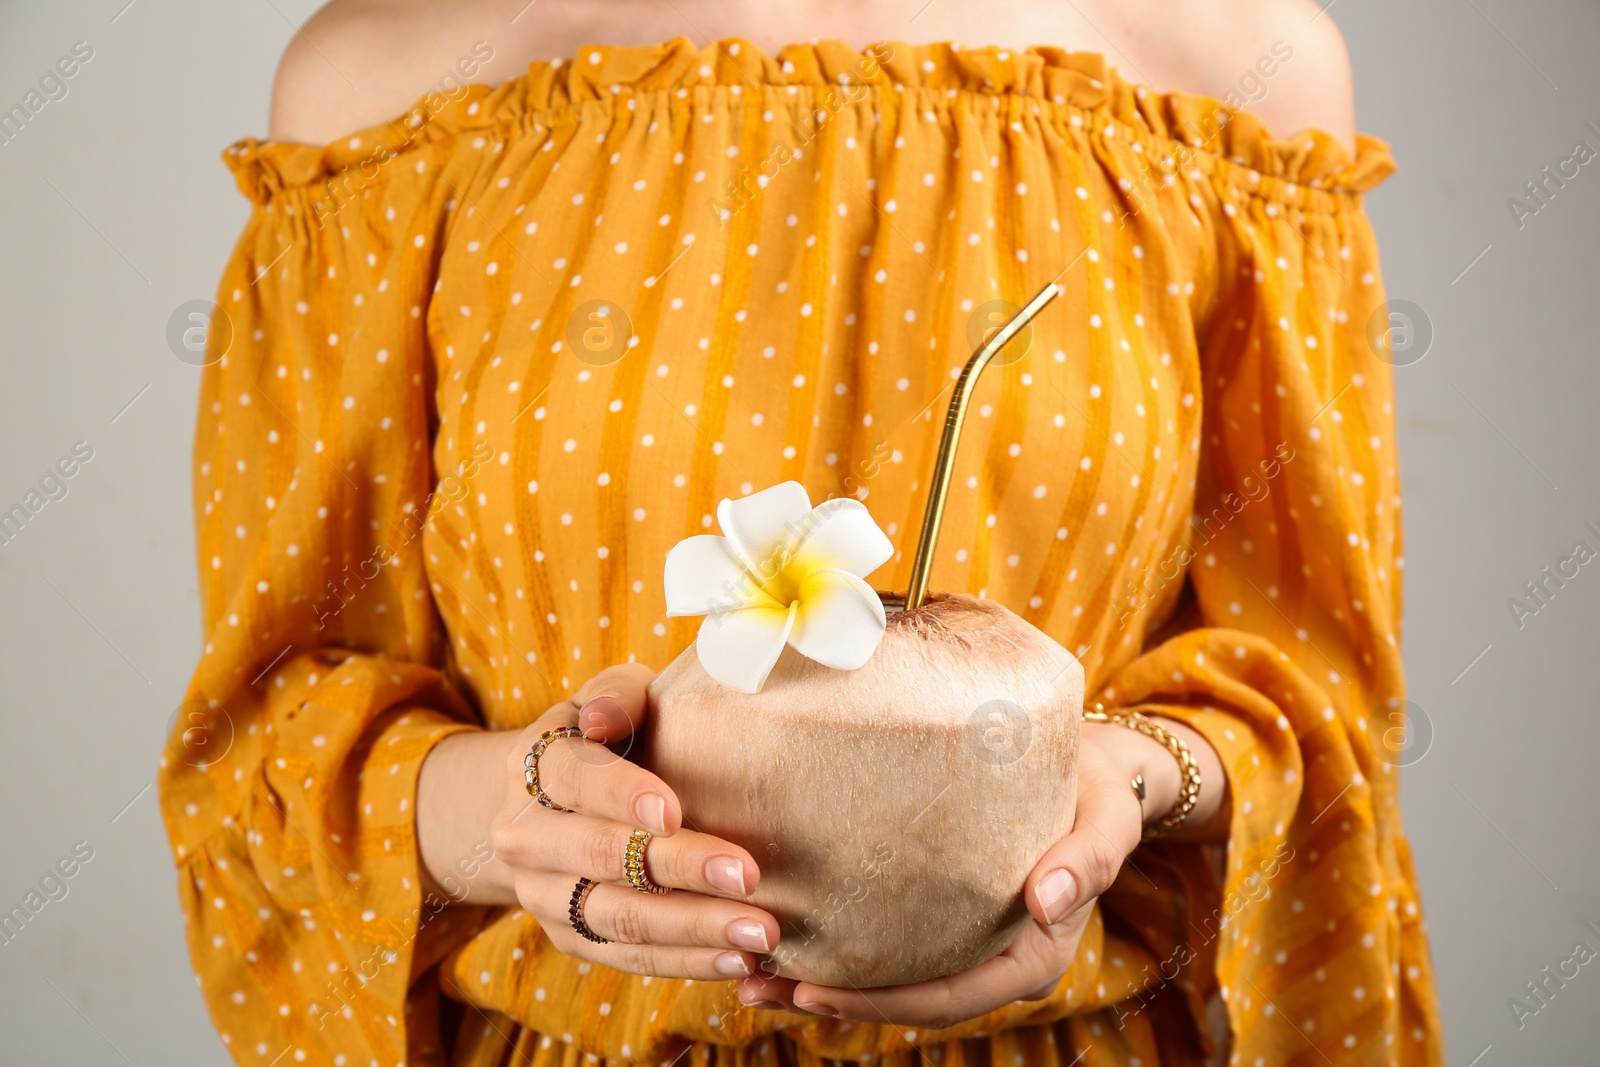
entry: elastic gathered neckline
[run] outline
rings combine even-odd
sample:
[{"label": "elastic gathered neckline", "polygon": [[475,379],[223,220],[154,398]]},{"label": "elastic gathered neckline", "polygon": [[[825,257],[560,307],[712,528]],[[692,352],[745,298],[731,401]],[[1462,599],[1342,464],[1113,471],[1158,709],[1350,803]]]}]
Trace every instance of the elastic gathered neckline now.
[{"label": "elastic gathered neckline", "polygon": [[1202,94],[1156,91],[1124,79],[1102,54],[1039,46],[1017,51],[996,46],[969,48],[949,43],[918,45],[890,42],[858,50],[839,40],[787,45],[773,57],[745,39],[725,38],[699,48],[688,37],[653,45],[581,47],[573,58],[531,61],[526,71],[496,86],[467,84],[453,101],[440,92],[424,93],[407,113],[320,146],[242,138],[222,153],[243,194],[264,204],[278,192],[319,182],[388,153],[402,155],[469,136],[474,147],[577,121],[597,111],[681,101],[687,107],[715,106],[715,101],[759,93],[765,101],[808,103],[824,91],[864,87],[875,105],[891,93],[927,111],[963,106],[975,111],[1008,110],[1012,122],[1029,115],[1058,119],[1204,169],[1231,171],[1240,183],[1269,198],[1308,206],[1324,194],[1363,194],[1396,169],[1387,142],[1358,132],[1354,157],[1340,140],[1317,128],[1278,138],[1254,115]]}]

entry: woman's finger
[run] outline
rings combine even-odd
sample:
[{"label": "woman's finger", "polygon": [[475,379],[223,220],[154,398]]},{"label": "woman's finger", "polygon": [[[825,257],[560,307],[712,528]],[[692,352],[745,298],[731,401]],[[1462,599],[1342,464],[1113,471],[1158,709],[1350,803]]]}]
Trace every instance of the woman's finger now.
[{"label": "woman's finger", "polygon": [[595,962],[630,974],[701,981],[725,981],[750,975],[758,967],[759,957],[755,953],[712,948],[626,944],[616,941],[598,944],[582,938],[567,926],[563,909],[560,925],[545,927],[552,942],[563,954]]},{"label": "woman's finger", "polygon": [[613,744],[636,733],[648,714],[647,688],[656,673],[638,662],[607,667],[588,680],[567,703],[577,712],[576,724],[589,739],[604,744]]},{"label": "woman's finger", "polygon": [[[654,895],[615,885],[599,884],[590,891],[585,901],[584,920],[594,932],[618,944],[713,948],[761,954],[770,952],[781,933],[774,917],[754,907],[690,893]],[[754,972],[754,965],[750,971],[740,970],[738,977]]]},{"label": "woman's finger", "polygon": [[[851,1020],[878,1021],[935,1029],[951,1026],[1017,1000],[1030,998],[1064,972],[1075,952],[1083,923],[1069,932],[1063,926],[1051,930],[1030,922],[1004,952],[976,966],[955,975],[912,984],[862,990],[837,988],[801,982],[788,991],[789,1000],[803,1012]],[[740,987],[762,995],[785,992],[779,987],[750,978]]]},{"label": "woman's finger", "polygon": [[1083,746],[1080,760],[1076,817],[1071,832],[1049,850],[1025,881],[1025,902],[1034,919],[1047,925],[1058,923],[1110,887],[1126,858],[1139,843],[1142,830],[1142,808],[1130,785],[1090,746]]},{"label": "woman's finger", "polygon": [[763,960],[753,976],[740,980],[737,984],[736,993],[741,1003],[747,1007],[769,1010],[780,1010],[806,1014],[794,1005],[793,994],[799,983],[794,980],[771,975],[773,969],[769,960]]},{"label": "woman's finger", "polygon": [[1014,970],[1000,956],[960,975],[934,979],[914,984],[865,990],[842,989],[801,982],[794,990],[792,1003],[808,1013],[854,1020],[887,1019],[900,1024],[939,1028],[952,1025],[1017,998],[1021,991],[1019,984],[995,972]]},{"label": "woman's finger", "polygon": [[596,949],[586,957],[624,972],[668,978],[684,978],[699,981],[725,981],[752,974],[758,964],[758,957],[752,953],[700,948],[629,945],[617,943],[595,946],[576,938],[577,944]]},{"label": "woman's finger", "polygon": [[[760,878],[754,858],[743,848],[697,831],[682,830],[669,837],[651,837],[643,850],[644,870],[651,881],[660,886],[716,897],[743,898],[752,894]],[[524,819],[518,833],[528,838],[529,852],[536,846],[541,866],[605,882],[628,884],[625,861],[633,829],[622,823],[576,814],[534,820]]]},{"label": "woman's finger", "polygon": [[[540,788],[552,802],[572,811],[639,826],[661,836],[675,833],[682,824],[682,809],[672,789],[657,776],[584,736],[553,739],[543,750],[537,762]],[[545,731],[564,725],[572,725],[572,708],[561,704],[525,731],[524,742],[512,751],[512,771],[519,786],[524,780],[525,759],[538,739]]]}]

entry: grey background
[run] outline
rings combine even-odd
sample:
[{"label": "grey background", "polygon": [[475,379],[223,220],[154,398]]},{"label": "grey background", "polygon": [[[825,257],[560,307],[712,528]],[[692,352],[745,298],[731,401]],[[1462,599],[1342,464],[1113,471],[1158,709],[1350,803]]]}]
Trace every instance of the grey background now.
[{"label": "grey background", "polygon": [[[313,0],[246,0],[225,4],[108,0],[91,3],[8,3],[0,11],[0,105],[9,108],[74,41],[88,40],[96,56],[0,155],[0,511],[12,506],[80,439],[96,456],[0,555],[0,910],[9,909],[80,839],[95,856],[12,944],[0,945],[0,1063],[224,1064],[230,1060],[210,1025],[189,968],[167,846],[151,782],[163,736],[199,650],[187,467],[198,371],[174,357],[165,339],[168,316],[183,301],[209,296],[247,212],[217,153],[240,134],[263,134],[273,65]],[[1424,308],[1436,337],[1425,360],[1396,370],[1408,545],[1406,653],[1413,699],[1432,725],[1432,748],[1403,774],[1404,811],[1424,891],[1452,1064],[1592,1064],[1600,1044],[1600,961],[1587,966],[1519,1030],[1505,1002],[1582,940],[1600,950],[1600,866],[1595,827],[1600,562],[1590,564],[1519,630],[1505,602],[1582,538],[1600,550],[1600,458],[1595,317],[1600,308],[1600,159],[1588,165],[1519,231],[1505,202],[1581,139],[1600,150],[1600,45],[1600,7],[1582,0],[1422,0],[1408,4],[1337,0],[1333,13],[1351,43],[1360,128],[1392,141],[1403,170],[1370,198],[1391,296]]]}]

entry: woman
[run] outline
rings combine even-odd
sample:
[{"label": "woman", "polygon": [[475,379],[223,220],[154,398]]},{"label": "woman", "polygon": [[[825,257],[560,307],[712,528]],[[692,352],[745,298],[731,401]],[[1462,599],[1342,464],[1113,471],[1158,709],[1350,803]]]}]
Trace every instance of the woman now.
[{"label": "woman", "polygon": [[[199,981],[224,1039],[239,1062],[437,1063],[852,1060],[1117,1064],[1442,1063],[1435,998],[1390,754],[1401,699],[1399,506],[1377,258],[1360,197],[1392,169],[1383,143],[1353,134],[1347,65],[1332,21],[1299,0],[1174,13],[1139,4],[954,6],[405,2],[328,6],[297,37],[278,73],[270,141],[241,140],[225,157],[256,208],[219,287],[231,329],[203,383],[194,475],[207,641],[190,696],[198,715],[163,758],[162,792]],[[1080,657],[1095,702],[1144,713],[1194,754],[1201,782],[1192,810],[1179,799],[1186,775],[1167,747],[1117,721],[1084,726],[1078,823],[1027,879],[1028,926],[1005,954],[946,981],[863,993],[771,978],[761,965],[782,931],[747,899],[761,872],[749,852],[686,828],[678,798],[647,770],[605,756],[643,721],[647,679],[693,640],[692,620],[665,620],[659,573],[668,546],[705,528],[716,503],[794,477],[814,496],[856,495],[903,550],[920,514],[944,390],[998,305],[1023,300],[1055,278],[1066,295],[1036,322],[1029,352],[983,384],[962,451],[932,584],[1003,602]],[[588,739],[556,743],[540,758],[543,795],[576,816],[529,804],[523,760],[546,730],[576,724]],[[633,828],[650,829],[649,875],[678,892],[651,898],[630,891],[622,859]],[[1169,838],[1140,847],[1141,829],[1188,811]],[[904,550],[873,581],[904,588]]]}]

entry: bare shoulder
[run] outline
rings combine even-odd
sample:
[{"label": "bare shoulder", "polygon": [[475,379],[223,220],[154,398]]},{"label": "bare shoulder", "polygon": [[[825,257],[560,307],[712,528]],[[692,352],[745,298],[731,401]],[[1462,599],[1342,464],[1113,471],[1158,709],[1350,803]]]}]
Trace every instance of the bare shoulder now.
[{"label": "bare shoulder", "polygon": [[[517,0],[331,0],[295,33],[281,60],[274,85],[269,136],[276,141],[320,144],[401,115],[424,93],[466,82],[497,84],[524,71],[530,59],[569,54],[576,42],[591,40],[660,40],[682,31],[677,16],[632,0],[522,3]],[[1011,24],[960,14],[938,26],[940,37],[977,41],[1004,30],[1019,38],[1060,39],[1057,43],[1107,52],[1128,75],[1157,89],[1208,94],[1256,115],[1280,138],[1320,128],[1353,148],[1355,131],[1349,60],[1341,34],[1317,0],[1223,0],[1174,7],[1168,0],[1082,0],[1068,19],[1046,5],[1020,5]],[[692,6],[699,26],[715,36],[751,32],[750,16],[766,24],[776,15],[736,16]],[[880,39],[883,29],[836,16],[821,35]]]},{"label": "bare shoulder", "polygon": [[280,60],[274,81],[268,137],[275,141],[320,144],[401,115],[425,93],[476,81],[499,82],[517,72],[509,68],[494,72],[495,47],[490,42],[496,24],[485,4],[476,0],[444,5],[432,0],[331,0],[297,30]]},{"label": "bare shoulder", "polygon": [[1260,118],[1276,136],[1285,138],[1313,129],[1325,131],[1354,149],[1355,127],[1351,67],[1345,42],[1333,19],[1316,0],[1232,0],[1215,6],[1226,22],[1215,29],[1225,35],[1226,45],[1215,50],[1226,61],[1213,65],[1213,95]]},{"label": "bare shoulder", "polygon": [[1286,138],[1309,129],[1322,129],[1353,148],[1354,128],[1350,68],[1344,42],[1330,15],[1314,0],[1216,0],[1203,4],[1173,5],[1165,0],[1083,0],[1104,32],[1111,56],[1126,76],[1160,90],[1209,95],[1261,119],[1275,136]]}]

